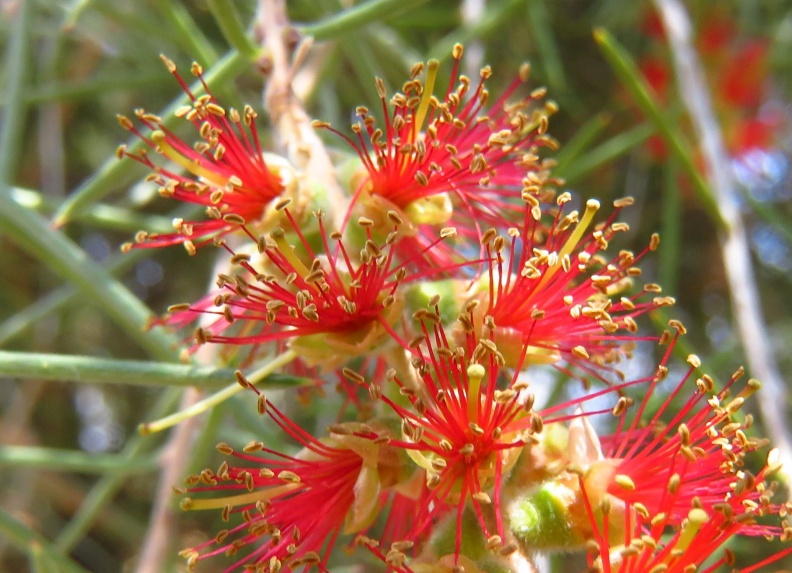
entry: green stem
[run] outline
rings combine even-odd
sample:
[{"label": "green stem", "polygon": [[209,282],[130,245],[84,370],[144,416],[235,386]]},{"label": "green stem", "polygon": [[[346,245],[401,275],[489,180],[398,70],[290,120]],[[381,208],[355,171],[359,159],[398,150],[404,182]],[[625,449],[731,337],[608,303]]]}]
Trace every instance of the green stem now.
[{"label": "green stem", "polygon": [[0,467],[5,466],[32,468],[40,470],[47,470],[86,473],[121,473],[126,474],[152,472],[157,468],[157,460],[155,456],[138,457],[130,459],[125,456],[114,454],[103,454],[51,448],[19,446],[0,446]]},{"label": "green stem", "polygon": [[0,350],[0,376],[8,376],[23,379],[37,379],[99,384],[125,384],[149,387],[171,386],[180,387],[197,386],[211,388],[223,387],[235,378],[233,369],[203,366],[129,360],[121,360],[90,357],[4,351]]},{"label": "green stem", "polygon": [[[0,324],[0,347],[23,332],[37,322],[53,314],[69,303],[77,300],[80,291],[72,286],[67,285],[59,288],[21,310]],[[104,264],[110,274],[119,274],[150,254],[142,249],[138,249],[124,255],[118,255],[109,259]]]},{"label": "green stem", "polygon": [[94,204],[89,211],[77,214],[74,221],[113,231],[121,231],[133,233],[141,229],[151,233],[174,233],[172,220],[161,216],[143,214],[112,205],[100,204]]},{"label": "green stem", "polygon": [[501,28],[502,24],[511,17],[513,12],[523,4],[525,0],[508,0],[491,4],[485,12],[483,17],[473,24],[456,29],[444,38],[435,43],[430,51],[429,57],[444,61],[451,57],[453,46],[457,43],[465,43],[472,40],[480,40],[485,38],[491,33]]},{"label": "green stem", "polygon": [[4,90],[7,95],[7,103],[0,128],[0,190],[10,184],[14,177],[14,168],[18,162],[19,153],[24,146],[16,144],[21,140],[22,129],[25,124],[26,106],[24,97],[26,80],[28,45],[27,33],[30,22],[33,2],[24,2],[20,5],[16,24],[12,26],[11,40],[6,53],[5,63],[6,84]]},{"label": "green stem", "polygon": [[59,571],[67,573],[89,573],[85,569],[58,552],[51,544],[38,533],[28,528],[0,508],[0,535],[9,543],[23,553],[34,552],[40,552],[45,555],[48,562],[58,563]]},{"label": "green stem", "polygon": [[358,28],[375,21],[380,21],[398,14],[413,10],[424,4],[428,0],[372,0],[343,11],[331,17],[321,21],[299,27],[300,32],[304,35],[313,37],[318,41],[334,39],[350,33]]},{"label": "green stem", "polygon": [[623,48],[609,32],[599,27],[594,33],[594,37],[611,67],[627,88],[643,113],[649,118],[668,145],[671,152],[693,183],[693,188],[699,200],[713,222],[721,229],[725,229],[727,226],[721,215],[718,205],[709,187],[694,162],[694,155],[675,122],[668,122],[652,90],[628,52]]},{"label": "green stem", "polygon": [[[158,432],[171,427],[182,421],[203,413],[234,396],[245,389],[241,384],[234,383],[185,409],[152,422],[140,424],[137,430],[143,435]],[[288,350],[263,366],[248,377],[248,381],[253,384],[265,379],[297,358],[295,350]]]},{"label": "green stem", "polygon": [[610,123],[610,115],[606,113],[599,113],[593,117],[581,127],[569,141],[563,145],[560,151],[555,156],[556,165],[553,169],[554,176],[565,177],[565,171],[569,165],[579,157]]},{"label": "green stem", "polygon": [[[72,286],[67,285],[59,288],[13,315],[0,325],[0,348],[11,339],[17,336],[36,322],[53,314],[64,306],[77,299],[80,291]],[[101,263],[109,275],[117,275],[127,270],[142,259],[151,255],[148,249],[133,249],[131,252],[114,256]],[[173,216],[190,220],[203,210],[199,206],[196,210],[195,206],[190,205],[179,208],[173,211]],[[79,214],[77,218],[82,218],[83,214]]]},{"label": "green stem", "polygon": [[[154,233],[173,233],[172,219],[163,216],[143,214],[113,205],[101,204],[94,204],[89,211],[78,213],[73,220],[96,227],[114,231],[135,232],[142,229]],[[11,191],[11,197],[22,206],[50,215],[57,207],[43,195],[33,190],[15,187]]]},{"label": "green stem", "polygon": [[203,65],[208,67],[213,65],[218,57],[209,40],[192,18],[184,5],[173,0],[161,0],[154,3],[154,7],[161,13],[170,25],[169,27],[176,32],[177,40],[185,50],[189,54]]},{"label": "green stem", "polygon": [[[98,384],[124,384],[145,387],[200,387],[210,389],[223,387],[235,377],[233,369],[193,365],[131,360],[108,359],[95,357],[7,351],[0,350],[0,376],[22,379],[33,379]],[[269,388],[289,388],[309,384],[310,379],[268,371],[267,378]],[[260,372],[251,374],[251,378],[261,377]],[[281,356],[280,360],[289,361]]]},{"label": "green stem", "polygon": [[259,49],[249,36],[243,25],[238,13],[232,3],[225,0],[208,0],[208,6],[210,11],[227,42],[237,51],[248,58],[253,59],[257,57],[259,53]]},{"label": "green stem", "polygon": [[175,361],[178,357],[175,349],[180,340],[160,329],[144,331],[152,314],[144,304],[122,284],[110,276],[81,249],[62,233],[50,227],[44,219],[35,213],[18,205],[11,197],[7,188],[0,188],[0,223],[10,238],[66,280],[75,284],[89,300],[101,307],[110,318],[136,342],[153,356],[166,361]]},{"label": "green stem", "polygon": [[654,126],[647,123],[615,136],[590,151],[573,162],[565,164],[564,168],[557,173],[568,182],[579,179],[594,169],[623,154],[628,152],[647,139],[656,131]]},{"label": "green stem", "polygon": [[[54,217],[55,226],[61,226],[72,220],[76,214],[106,195],[137,167],[137,163],[131,160],[120,161],[113,155],[98,168],[95,174],[83,183],[60,207]],[[203,76],[211,89],[224,85],[249,64],[249,59],[234,50],[225,56]],[[158,115],[163,118],[163,124],[171,129],[177,122],[174,112],[189,101],[185,93],[176,98]],[[127,144],[128,152],[133,153],[143,145],[137,137],[131,137]],[[202,89],[200,82],[196,82],[189,88],[199,93]]]},{"label": "green stem", "polygon": [[31,569],[34,573],[57,573],[57,570],[54,565],[53,561],[48,558],[41,545],[39,542],[34,540],[30,544],[28,555]]}]

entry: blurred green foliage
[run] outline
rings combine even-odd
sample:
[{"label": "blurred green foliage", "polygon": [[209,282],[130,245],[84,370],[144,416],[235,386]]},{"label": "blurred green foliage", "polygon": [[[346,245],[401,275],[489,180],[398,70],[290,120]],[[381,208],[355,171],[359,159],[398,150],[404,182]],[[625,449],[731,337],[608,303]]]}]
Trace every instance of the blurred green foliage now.
[{"label": "blurred green foliage", "polygon": [[[210,283],[213,253],[206,249],[190,260],[180,247],[121,255],[117,248],[139,228],[163,228],[179,209],[158,197],[138,164],[116,160],[113,150],[127,138],[114,116],[141,107],[158,114],[182,93],[158,58],[164,52],[184,71],[194,59],[219,78],[211,87],[226,106],[260,105],[265,76],[253,52],[254,3],[160,0],[118,2],[111,0],[10,0],[0,3],[0,30],[6,63],[0,70],[3,139],[0,207],[8,218],[0,220],[0,349],[123,359],[175,359],[178,335],[164,334],[147,348],[133,322],[119,324],[99,294],[122,285],[156,314],[172,303],[197,299]],[[559,168],[579,200],[594,196],[606,200],[632,194],[637,204],[628,212],[631,244],[644,245],[653,231],[663,230],[663,248],[644,270],[679,301],[674,313],[690,328],[689,342],[712,372],[725,376],[744,360],[735,332],[712,217],[696,197],[679,161],[651,156],[645,143],[657,134],[606,61],[591,32],[599,26],[609,31],[638,63],[651,52],[671,63],[664,43],[645,31],[651,4],[632,0],[372,1],[363,19],[343,17],[363,5],[347,0],[291,0],[287,7],[297,30],[317,34],[317,42],[295,85],[313,117],[344,127],[357,106],[377,104],[374,76],[382,77],[390,91],[400,88],[412,63],[431,57],[447,58],[454,41],[466,43],[468,64],[494,66],[492,86],[507,86],[524,60],[532,62],[532,87],[545,85],[562,109],[552,119],[550,133],[561,142]],[[0,376],[0,445],[27,446],[34,450],[0,450],[0,569],[7,571],[131,571],[146,530],[157,478],[150,461],[164,440],[159,436],[135,437],[135,425],[173,410],[179,391],[131,385],[87,385],[64,373],[64,381],[40,381],[23,374]],[[789,0],[725,1],[717,4],[734,24],[730,44],[760,39],[769,47],[760,103],[750,114],[776,114],[772,145],[754,159],[735,153],[735,163],[743,161],[743,207],[753,243],[757,275],[774,350],[788,381],[792,370],[792,309],[788,294],[792,285],[792,179],[789,172],[792,53],[792,4]],[[237,444],[260,438],[259,419],[246,400],[234,400],[210,413],[191,464],[193,470],[217,461],[211,444],[232,435]],[[173,548],[191,545],[217,516],[187,514],[180,520]],[[662,102],[664,117],[682,133],[690,150],[696,146],[674,90]],[[84,472],[49,448],[104,453],[96,469]],[[82,254],[119,280],[101,283],[67,254]],[[687,1],[694,25],[700,30],[711,16],[713,1]],[[39,214],[12,227],[9,201]],[[149,311],[130,303],[119,301],[117,311],[143,317]],[[247,33],[240,36],[227,19],[231,5]],[[38,467],[24,452],[41,454],[48,463]],[[462,4],[482,13],[465,18]],[[36,248],[24,229],[42,239]],[[63,242],[67,236],[77,247],[71,252]],[[82,273],[88,286],[74,281]]]}]

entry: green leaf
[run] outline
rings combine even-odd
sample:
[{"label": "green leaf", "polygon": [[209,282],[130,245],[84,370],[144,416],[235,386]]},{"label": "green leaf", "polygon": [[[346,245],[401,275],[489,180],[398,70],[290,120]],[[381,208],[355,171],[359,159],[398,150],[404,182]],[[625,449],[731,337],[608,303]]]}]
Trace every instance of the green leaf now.
[{"label": "green leaf", "polygon": [[371,0],[338,13],[333,16],[321,21],[299,27],[300,32],[306,36],[310,36],[319,41],[334,39],[346,35],[355,30],[370,23],[383,20],[416,9],[428,0]]},{"label": "green leaf", "polygon": [[[204,366],[132,360],[121,360],[82,356],[4,351],[0,350],[0,376],[22,379],[33,379],[98,384],[124,384],[147,387],[189,387],[193,386],[211,389],[224,387],[235,381],[234,369]],[[311,379],[273,372],[266,375],[266,387],[271,388],[286,388],[312,384]]]},{"label": "green leaf", "polygon": [[41,563],[45,558],[48,563],[58,563],[58,571],[66,573],[88,573],[87,571],[68,557],[63,555],[38,533],[32,530],[1,509],[0,510],[0,534],[6,542],[24,553],[30,552],[41,554],[36,557]]},{"label": "green leaf", "polygon": [[615,136],[596,147],[587,153],[574,160],[565,161],[561,167],[554,169],[554,173],[569,182],[579,180],[593,170],[632,150],[655,133],[655,127],[650,124],[642,124],[630,130]]},{"label": "green leaf", "polygon": [[611,67],[629,91],[635,102],[648,119],[655,125],[658,133],[664,140],[683,171],[690,178],[695,193],[711,220],[722,228],[726,226],[716,202],[707,184],[693,160],[694,155],[692,150],[678,126],[677,122],[668,122],[652,89],[629,54],[608,31],[599,27],[594,33],[594,37]]},{"label": "green leaf", "polygon": [[244,56],[251,59],[255,59],[261,50],[252,40],[243,26],[241,19],[233,4],[225,0],[208,0],[208,7],[223,35],[230,45],[238,52]]},{"label": "green leaf", "polygon": [[596,115],[583,125],[567,143],[563,145],[561,149],[555,156],[556,166],[552,169],[555,176],[564,177],[569,166],[580,157],[580,156],[610,123],[610,115],[606,113],[601,113]]},{"label": "green leaf", "polygon": [[85,473],[121,473],[125,474],[151,472],[157,469],[157,455],[151,455],[132,458],[116,454],[105,454],[81,451],[38,447],[16,446],[0,446],[0,466],[11,466],[46,470]]}]

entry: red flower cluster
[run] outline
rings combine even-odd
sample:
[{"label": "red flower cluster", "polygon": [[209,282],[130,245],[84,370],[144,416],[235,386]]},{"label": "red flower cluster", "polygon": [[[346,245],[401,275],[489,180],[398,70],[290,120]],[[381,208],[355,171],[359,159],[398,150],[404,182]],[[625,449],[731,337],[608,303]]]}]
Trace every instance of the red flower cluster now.
[{"label": "red flower cluster", "polygon": [[[788,506],[774,504],[772,498],[776,484],[766,481],[779,467],[777,450],[767,453],[767,462],[756,475],[745,469],[747,456],[766,446],[763,441],[748,437],[751,417],[739,422],[737,415],[746,399],[760,388],[757,380],[749,380],[736,396],[729,395],[743,373],[739,370],[720,391],[715,392],[713,380],[706,374],[695,380],[695,391],[686,396],[685,392],[701,362],[692,354],[688,359],[690,367],[646,425],[639,425],[654,389],[649,390],[630,423],[626,424],[626,407],[619,412],[620,422],[618,432],[602,440],[609,445],[603,459],[594,462],[579,479],[590,521],[596,523],[590,561],[596,571],[649,571],[664,565],[663,571],[689,571],[691,567],[701,567],[733,536],[792,539],[792,527],[784,522],[769,523],[762,517],[786,515]],[[734,566],[734,557],[726,551],[707,571],[714,571],[722,565]],[[752,571],[781,557],[785,552],[743,571]],[[658,384],[668,372],[662,367],[651,386]],[[673,399],[681,397],[683,404],[672,409]],[[671,417],[667,424],[660,420],[665,416]]]},{"label": "red flower cluster", "polygon": [[[546,135],[548,115],[555,111],[555,103],[537,104],[546,92],[542,87],[515,102],[508,101],[522,82],[528,82],[529,66],[524,66],[516,80],[492,104],[485,83],[492,74],[490,67],[482,68],[477,85],[458,71],[464,48],[458,44],[453,48],[453,64],[449,84],[440,99],[434,94],[439,72],[439,62],[435,60],[414,65],[402,91],[388,99],[384,82],[378,78],[376,84],[381,103],[382,126],[377,128],[377,121],[368,109],[360,106],[356,112],[360,120],[351,127],[355,137],[350,138],[321,121],[314,124],[329,129],[343,138],[360,157],[362,165],[352,182],[353,195],[346,219],[357,213],[377,222],[386,222],[384,214],[395,209],[410,226],[404,240],[415,243],[413,249],[421,250],[433,243],[438,225],[454,225],[462,238],[477,239],[482,235],[482,228],[505,225],[521,211],[520,196],[527,189],[537,189],[550,180],[545,165],[535,154],[539,147],[555,147],[555,142]],[[451,247],[441,245],[426,252],[431,261],[447,265],[454,256]]]},{"label": "red flower cluster", "polygon": [[[147,135],[138,129],[128,117],[119,116],[120,124],[140,138],[146,147],[132,153],[123,145],[116,154],[120,157],[130,157],[153,170],[149,180],[159,185],[160,196],[205,207],[206,219],[198,221],[174,220],[174,233],[161,235],[140,231],[135,238],[135,243],[126,243],[124,250],[136,247],[158,247],[182,243],[189,254],[195,254],[196,248],[237,229],[240,223],[258,227],[269,215],[266,209],[279,200],[292,194],[296,186],[294,171],[285,160],[262,150],[255,121],[258,114],[248,105],[241,114],[235,109],[227,110],[220,106],[207,87],[199,64],[193,64],[192,73],[201,83],[207,94],[196,96],[179,74],[173,62],[163,57],[165,64],[184,90],[191,103],[179,109],[175,115],[190,122],[200,135],[200,141],[193,146],[183,141],[162,123],[161,119],[140,109],[135,111],[138,120],[151,132]],[[157,166],[148,154],[146,146],[175,164],[180,169]],[[191,176],[182,175],[178,169],[186,170]]]},{"label": "red flower cluster", "polygon": [[657,296],[648,301],[641,300],[646,293],[660,294],[659,285],[647,284],[635,294],[629,292],[633,282],[642,273],[637,263],[648,251],[657,249],[659,238],[654,234],[650,245],[638,255],[624,249],[609,260],[602,256],[617,233],[627,231],[628,224],[616,221],[620,210],[633,202],[631,197],[614,202],[615,210],[607,221],[588,231],[600,206],[597,200],[589,200],[582,215],[577,210],[564,214],[564,207],[572,198],[567,192],[557,197],[558,210],[541,209],[539,201],[529,195],[521,226],[508,229],[509,243],[492,231],[485,238],[484,245],[489,263],[481,295],[475,298],[483,303],[473,312],[472,323],[495,331],[495,339],[511,364],[527,350],[526,362],[553,363],[563,358],[566,363],[576,363],[589,374],[597,374],[591,367],[609,363],[619,358],[624,345],[643,339],[635,334],[638,328],[634,318],[654,308],[673,304],[673,298]]},{"label": "red flower cluster", "polygon": [[[757,388],[753,381],[730,399],[737,376],[720,392],[704,374],[691,386],[698,359],[653,414],[681,323],[658,338],[665,351],[655,374],[628,380],[615,368],[641,342],[659,340],[639,332],[638,317],[673,300],[652,283],[636,286],[642,274],[638,264],[660,244],[656,235],[642,251],[610,250],[628,227],[617,218],[632,199],[616,200],[612,214],[598,223],[599,202],[590,199],[579,212],[536,152],[555,143],[545,134],[552,104],[538,105],[543,89],[511,102],[527,71],[491,104],[485,83],[492,73],[486,67],[475,84],[458,72],[463,49],[456,45],[448,88],[436,97],[439,63],[416,64],[401,92],[387,99],[383,82],[376,80],[382,107],[382,128],[364,107],[349,142],[361,163],[351,183],[340,230],[328,229],[321,208],[302,216],[314,198],[297,169],[262,152],[253,124],[254,112],[226,112],[210,95],[196,96],[168,64],[193,103],[180,113],[197,127],[203,141],[193,149],[143,111],[137,117],[154,133],[145,135],[126,120],[121,121],[148,145],[198,179],[155,165],[146,153],[121,152],[153,168],[165,195],[206,206],[209,220],[178,224],[174,235],[139,237],[142,247],[182,243],[190,250],[211,241],[228,260],[228,268],[218,275],[217,290],[193,304],[175,305],[159,324],[194,328],[195,347],[215,344],[242,368],[295,361],[341,380],[347,398],[322,404],[323,418],[335,421],[324,432],[302,427],[289,417],[291,405],[269,402],[239,370],[238,383],[258,394],[258,410],[300,447],[296,452],[269,436],[238,449],[223,442],[217,449],[230,459],[187,479],[183,509],[220,509],[230,528],[182,553],[191,569],[220,553],[233,557],[226,571],[330,571],[339,555],[338,544],[397,573],[431,573],[527,570],[537,549],[587,550],[591,571],[690,571],[734,535],[792,538],[778,518],[787,508],[771,501],[774,457],[755,475],[746,470],[747,457],[766,445],[749,434],[750,421],[735,418],[745,399]],[[534,393],[542,383],[534,373],[549,363],[558,395],[547,405],[537,406]],[[590,419],[612,413],[618,421],[611,434],[600,439]],[[596,381],[597,387],[564,384],[569,377]],[[629,397],[635,389],[645,395],[637,407]]]},{"label": "red flower cluster", "polygon": [[[212,322],[195,330],[197,344],[215,343],[231,346],[246,346],[254,350],[263,344],[287,340],[307,364],[329,367],[374,351],[390,336],[404,305],[398,286],[423,276],[415,273],[408,275],[408,267],[395,261],[393,243],[398,234],[399,220],[394,217],[392,239],[378,245],[372,238],[368,225],[362,225],[368,237],[360,253],[350,253],[339,233],[326,233],[323,212],[313,213],[318,224],[314,239],[321,241],[316,251],[285,204],[280,206],[290,226],[291,237],[280,226],[267,235],[255,238],[246,226],[241,227],[257,245],[255,255],[234,252],[224,241],[218,243],[232,255],[232,273],[219,275],[217,283],[219,290],[197,304],[172,307],[172,315],[164,321],[176,325],[185,325],[202,316],[209,316]],[[294,240],[299,248],[299,255],[288,239]]]},{"label": "red flower cluster", "polygon": [[[363,424],[343,424],[332,428],[329,438],[318,440],[303,430],[260,395],[260,411],[265,411],[273,421],[303,448],[296,456],[290,456],[267,448],[263,442],[248,443],[240,453],[224,442],[217,447],[222,454],[235,457],[247,466],[230,466],[225,461],[216,472],[208,470],[186,479],[192,497],[182,498],[182,509],[223,509],[223,521],[229,521],[234,514],[242,514],[243,523],[222,531],[210,542],[181,552],[192,569],[198,561],[220,554],[231,556],[243,553],[227,571],[233,571],[249,564],[264,564],[272,569],[315,566],[325,572],[327,557],[318,553],[324,546],[328,553],[340,533],[352,533],[367,527],[376,516],[378,493],[397,468],[379,448],[388,441]],[[219,498],[218,491],[242,492]],[[208,498],[193,497],[206,492],[212,493]]]}]

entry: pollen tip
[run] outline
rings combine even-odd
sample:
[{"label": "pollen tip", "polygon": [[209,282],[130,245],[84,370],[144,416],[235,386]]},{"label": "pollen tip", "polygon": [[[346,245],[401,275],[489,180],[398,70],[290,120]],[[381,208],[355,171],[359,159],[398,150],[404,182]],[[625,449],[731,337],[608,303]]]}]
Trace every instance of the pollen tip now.
[{"label": "pollen tip", "polygon": [[467,373],[469,378],[482,379],[485,375],[486,372],[483,366],[479,364],[470,364],[467,369]]},{"label": "pollen tip", "polygon": [[589,210],[595,211],[599,210],[600,206],[601,206],[599,201],[595,199],[589,199],[586,203],[586,209]]},{"label": "pollen tip", "polygon": [[160,54],[160,58],[170,73],[174,73],[177,69],[175,63],[169,58],[164,54]]}]

